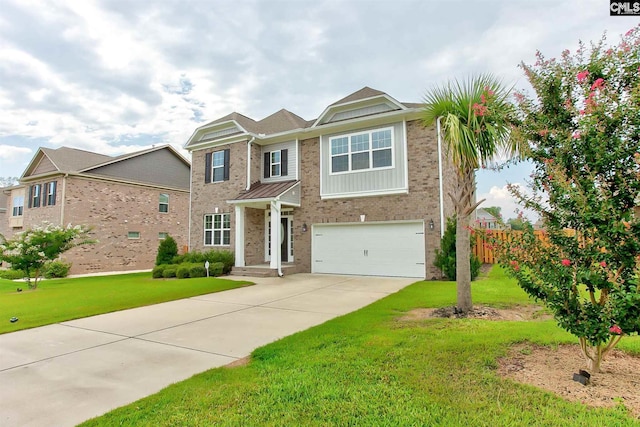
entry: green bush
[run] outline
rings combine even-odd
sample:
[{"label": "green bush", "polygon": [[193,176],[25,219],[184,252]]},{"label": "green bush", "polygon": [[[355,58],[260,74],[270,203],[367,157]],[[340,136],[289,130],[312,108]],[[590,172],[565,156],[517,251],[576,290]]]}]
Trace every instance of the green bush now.
[{"label": "green bush", "polygon": [[217,263],[223,263],[223,268],[222,273],[227,274],[230,272],[235,263],[235,257],[234,252],[226,250],[211,250],[203,253],[196,251],[176,256],[172,260],[172,264],[192,263],[203,264],[209,260],[210,264]]},{"label": "green bush", "polygon": [[43,276],[48,279],[55,278],[63,278],[67,276],[71,267],[71,263],[67,263],[60,261],[52,261],[44,265]]},{"label": "green bush", "polygon": [[165,278],[175,278],[176,276],[177,271],[177,267],[175,266],[168,266],[163,270],[162,277]]},{"label": "green bush", "polygon": [[0,278],[4,279],[9,280],[23,279],[25,277],[25,273],[21,270],[13,270],[9,269],[11,270],[0,270]]},{"label": "green bush", "polygon": [[204,263],[200,264],[199,262],[198,264],[192,263],[194,264],[190,264],[189,273],[190,277],[194,278],[199,277],[206,277],[206,270],[204,266]]},{"label": "green bush", "polygon": [[212,277],[216,277],[221,275],[224,273],[225,265],[224,263],[220,262],[211,262],[209,268],[209,275]]},{"label": "green bush", "polygon": [[[434,265],[443,271],[444,274],[449,280],[456,281],[456,220],[453,218],[448,218],[445,232],[441,240],[441,245],[440,250],[435,250],[435,258]],[[471,253],[470,265],[471,267],[471,280],[475,280],[479,273],[481,264],[478,258]]]},{"label": "green bush", "polygon": [[159,243],[158,250],[156,260],[156,265],[168,264],[172,262],[172,260],[178,253],[177,243],[175,241],[171,236],[167,235],[168,236]]},{"label": "green bush", "polygon": [[153,268],[152,273],[152,277],[155,278],[163,278],[163,273],[164,269],[168,267],[168,264],[162,264]]},{"label": "green bush", "polygon": [[182,279],[189,278],[190,276],[190,265],[185,263],[186,264],[183,264],[179,265],[176,271],[176,276],[178,279]]}]

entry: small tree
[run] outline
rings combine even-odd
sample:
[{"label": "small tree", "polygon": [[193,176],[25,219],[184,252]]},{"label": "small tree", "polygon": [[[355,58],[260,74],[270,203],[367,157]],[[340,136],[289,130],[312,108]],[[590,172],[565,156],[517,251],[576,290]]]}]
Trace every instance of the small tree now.
[{"label": "small tree", "polygon": [[564,50],[561,59],[546,60],[539,52],[535,66],[522,65],[535,92],[535,99],[519,94],[517,98],[522,119],[518,134],[530,144],[529,156],[535,168],[531,178],[531,196],[513,187],[512,192],[524,206],[537,212],[544,221],[547,233],[542,241],[535,236],[530,226],[499,247],[501,261],[527,293],[546,304],[561,327],[579,338],[581,349],[590,370],[597,372],[603,359],[622,337],[640,332],[640,294],[638,285],[640,258],[640,217],[635,213],[640,193],[640,26],[629,31],[617,46],[606,48],[604,37],[587,51],[582,44],[574,55]]},{"label": "small tree", "polygon": [[[56,226],[46,222],[43,227],[35,227],[16,234],[12,239],[7,240],[0,235],[2,242],[0,246],[0,260],[10,263],[13,268],[24,272],[30,288],[37,289],[38,281],[41,272],[46,263],[57,258],[63,253],[77,246],[96,242],[88,237],[90,229],[83,226],[74,226],[70,224],[66,227]],[[30,279],[32,272],[35,276],[32,284]]]},{"label": "small tree", "polygon": [[156,265],[167,264],[172,263],[173,258],[178,255],[178,248],[176,242],[171,236],[167,235],[167,237],[160,242],[158,249],[156,260]]},{"label": "small tree", "polygon": [[[456,280],[456,222],[455,218],[448,218],[445,232],[441,240],[440,249],[435,251],[435,258],[434,265],[441,270],[448,279],[454,281]],[[470,258],[471,278],[472,281],[476,279],[479,273],[481,264],[478,258],[471,252]]]}]

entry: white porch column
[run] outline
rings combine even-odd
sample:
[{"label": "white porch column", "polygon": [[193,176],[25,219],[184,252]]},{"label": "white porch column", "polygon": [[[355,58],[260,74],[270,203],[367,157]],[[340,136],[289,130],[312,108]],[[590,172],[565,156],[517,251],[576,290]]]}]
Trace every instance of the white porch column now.
[{"label": "white porch column", "polygon": [[270,208],[271,234],[270,238],[271,246],[270,268],[280,270],[281,262],[281,244],[280,246],[281,239],[281,202],[275,200],[270,202]]},{"label": "white porch column", "polygon": [[235,267],[245,267],[245,207],[243,206],[235,205]]}]

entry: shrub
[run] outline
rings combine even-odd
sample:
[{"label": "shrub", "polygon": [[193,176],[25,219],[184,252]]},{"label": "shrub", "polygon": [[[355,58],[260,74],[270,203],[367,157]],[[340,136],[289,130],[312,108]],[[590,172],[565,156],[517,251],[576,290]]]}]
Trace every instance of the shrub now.
[{"label": "shrub", "polygon": [[[456,220],[453,218],[448,218],[445,232],[441,240],[441,245],[440,250],[435,250],[435,258],[434,265],[443,271],[443,272],[448,279],[454,281],[456,280]],[[471,268],[471,280],[475,280],[479,273],[481,265],[480,261],[475,255],[471,254],[470,264]]]},{"label": "shrub", "polygon": [[173,257],[171,263],[174,264],[191,263],[204,265],[207,260],[210,264],[217,263],[222,263],[223,267],[222,274],[228,274],[235,263],[235,257],[234,252],[226,250],[211,250],[203,253],[195,251]]},{"label": "shrub", "polygon": [[179,279],[183,279],[191,277],[189,273],[190,269],[190,265],[186,263],[178,266],[176,272],[176,277]]},{"label": "shrub", "polygon": [[22,279],[25,277],[25,273],[21,270],[13,270],[9,269],[11,270],[0,270],[0,278],[8,280],[13,280]]},{"label": "shrub", "polygon": [[52,261],[44,265],[44,274],[43,272],[44,277],[48,279],[55,278],[62,278],[67,277],[69,271],[71,267],[71,263],[67,263],[60,261]]},{"label": "shrub", "polygon": [[175,278],[176,276],[177,271],[177,267],[175,266],[168,266],[163,270],[162,277],[165,278]]},{"label": "shrub", "polygon": [[214,263],[210,263],[209,270],[209,275],[212,277],[216,277],[222,275],[224,271],[225,266],[226,265],[221,262],[212,262]]},{"label": "shrub", "polygon": [[153,268],[152,273],[152,277],[155,278],[163,278],[163,271],[169,266],[166,264],[162,264]]},{"label": "shrub", "polygon": [[156,265],[167,264],[171,263],[174,257],[178,255],[178,250],[177,245],[175,241],[171,236],[167,235],[168,236],[159,243],[158,250],[156,260]]},{"label": "shrub", "polygon": [[204,266],[204,264],[199,264],[192,263],[194,264],[190,264],[189,273],[190,277],[194,278],[199,277],[206,277],[206,270]]}]

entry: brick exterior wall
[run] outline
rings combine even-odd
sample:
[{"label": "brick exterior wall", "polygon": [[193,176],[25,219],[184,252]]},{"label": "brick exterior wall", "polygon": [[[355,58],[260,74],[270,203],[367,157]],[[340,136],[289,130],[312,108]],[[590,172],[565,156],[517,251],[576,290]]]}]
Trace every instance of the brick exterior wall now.
[{"label": "brick exterior wall", "polygon": [[[437,138],[435,128],[424,129],[420,121],[407,122],[407,149],[409,184],[409,194],[323,200],[320,197],[320,157],[319,138],[300,140],[300,155],[301,207],[293,209],[294,225],[293,235],[296,272],[311,272],[311,224],[330,223],[360,222],[360,215],[365,213],[367,221],[423,220],[425,225],[426,278],[441,278],[441,272],[433,266],[434,252],[440,245],[440,210]],[[223,249],[234,250],[235,222],[234,207],[225,202],[243,191],[246,185],[246,143],[237,143],[206,150],[192,152],[192,185],[191,248],[197,250],[212,249],[203,245],[203,216],[218,206],[219,212],[231,212],[231,244]],[[263,209],[245,208],[245,257],[246,265],[264,264],[264,250],[265,222]],[[225,149],[230,148],[230,181],[212,184],[204,184],[205,153]],[[445,217],[453,214],[453,207],[446,193],[455,186],[455,174],[449,161],[443,168],[445,195],[444,199]],[[261,158],[255,144],[252,153],[252,182],[261,178],[254,171],[260,167]],[[302,232],[302,223],[307,223],[308,232]],[[431,219],[434,224],[434,230],[428,229]]]}]

